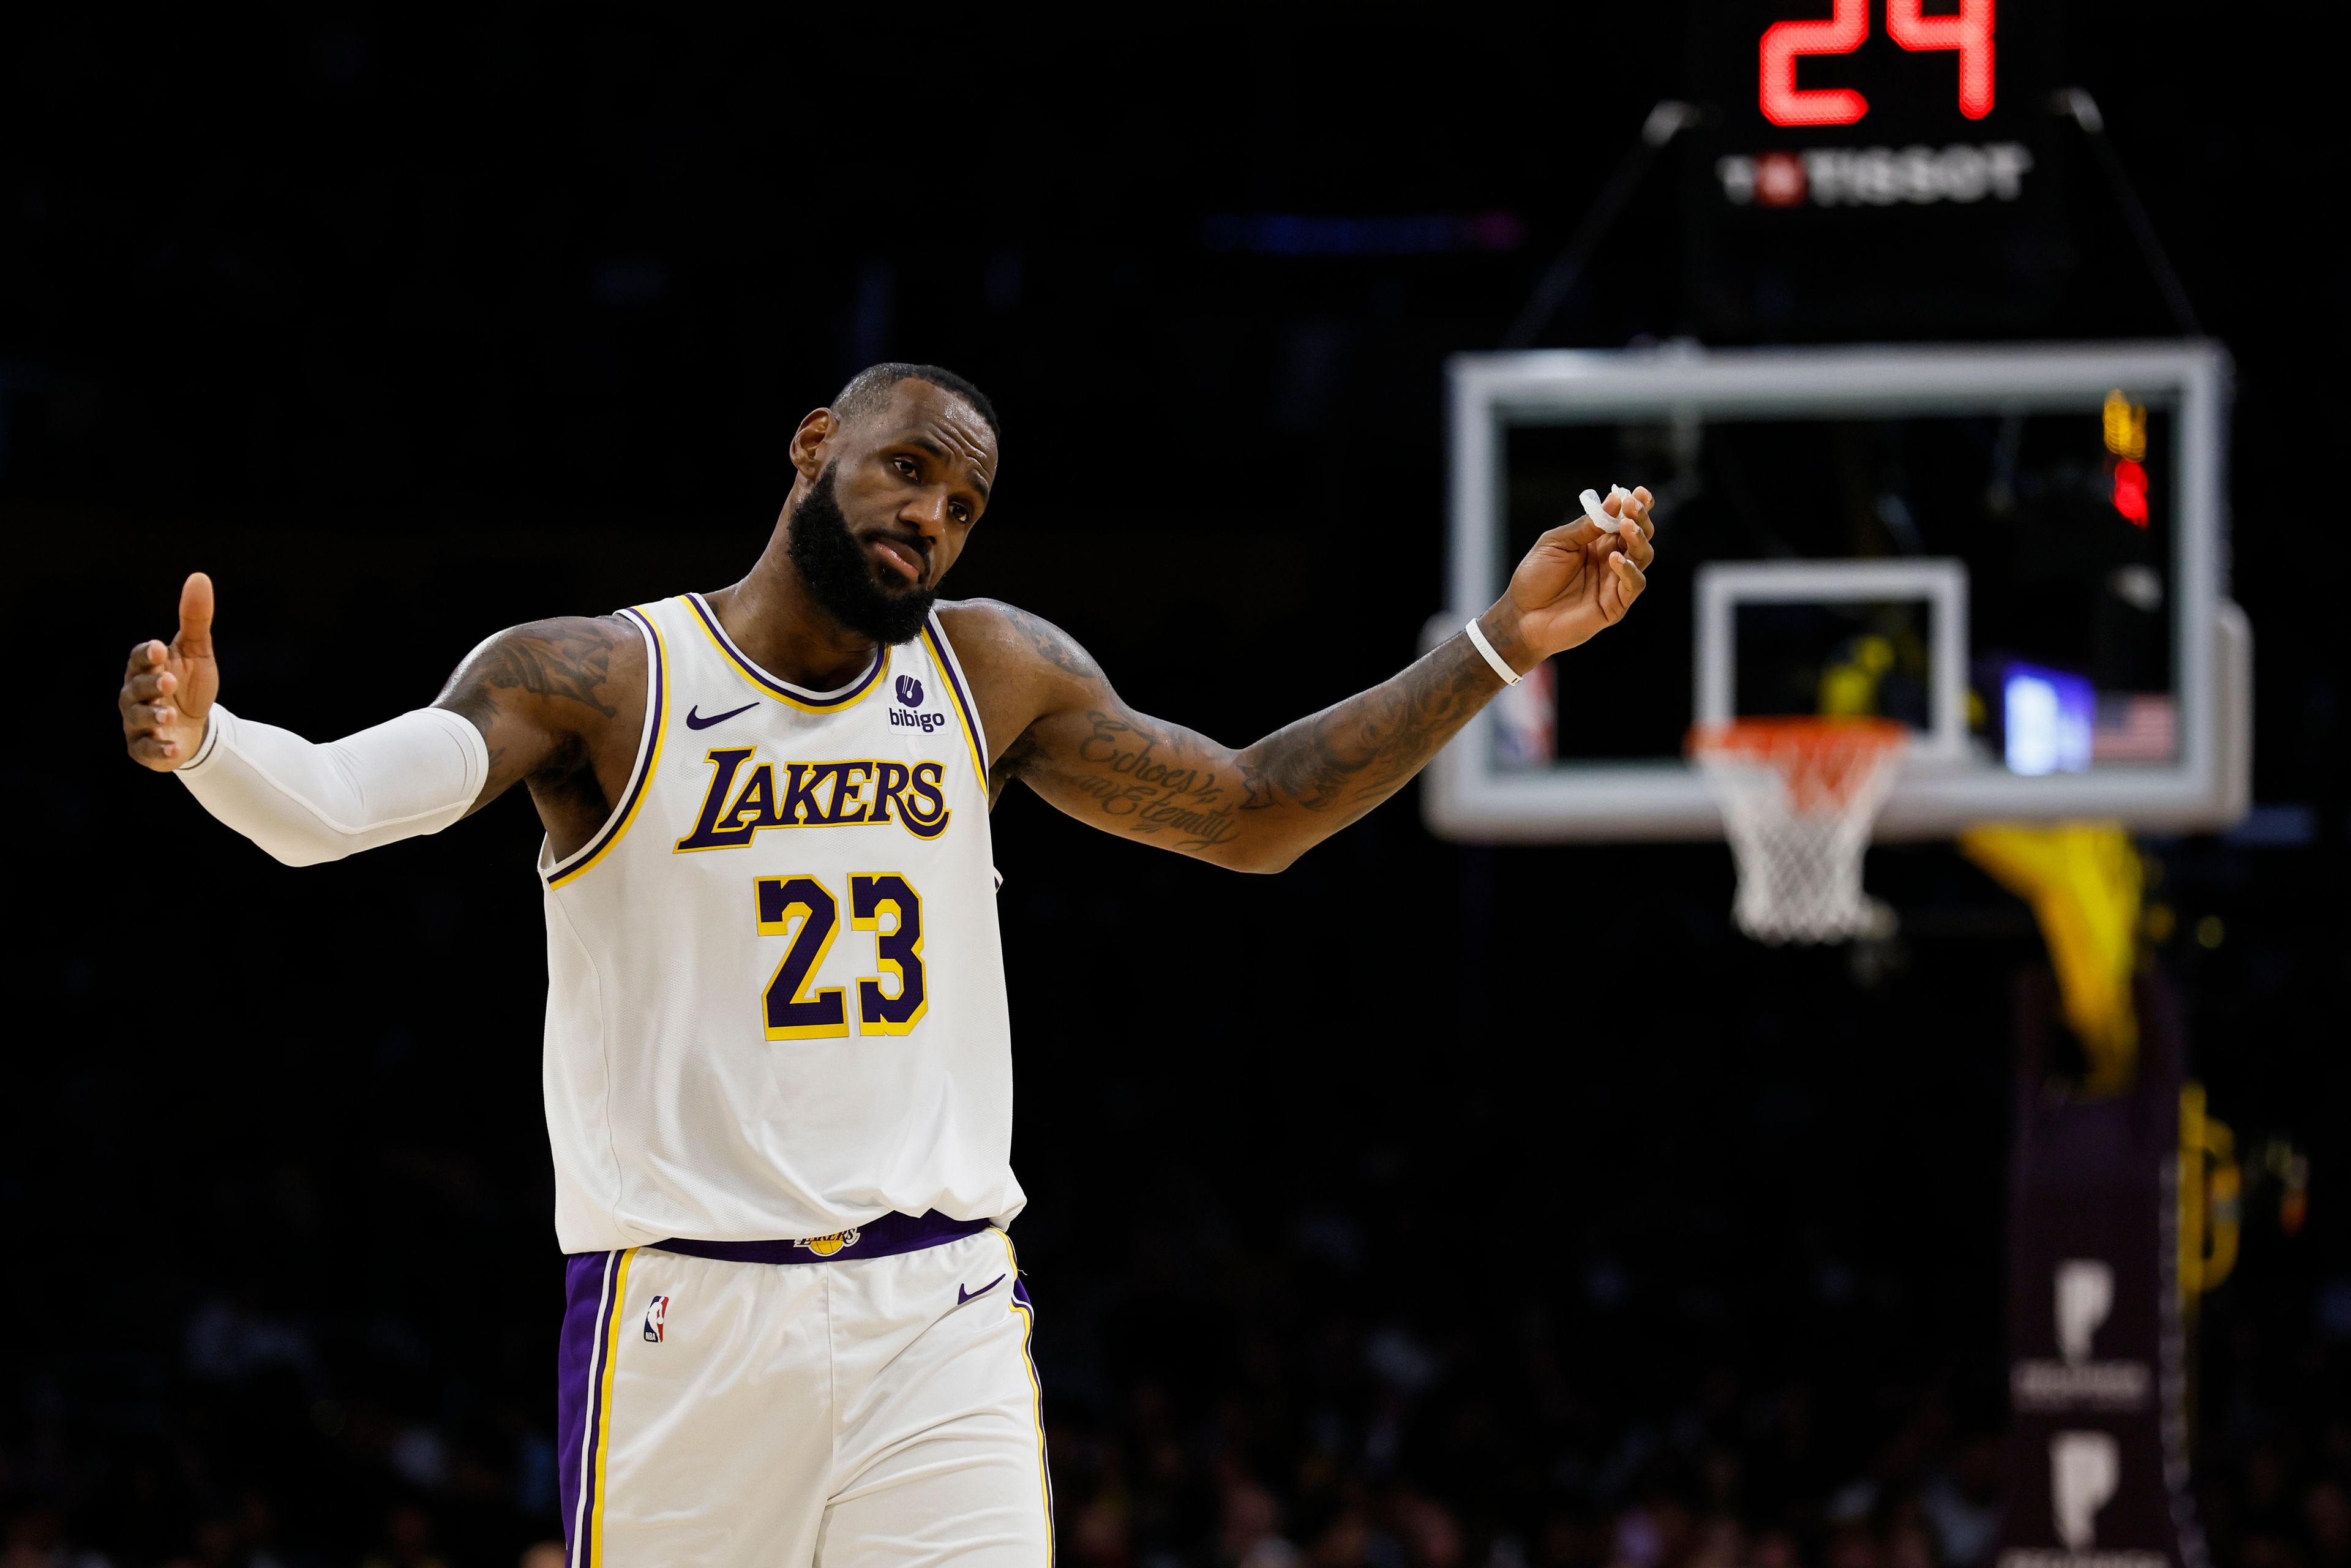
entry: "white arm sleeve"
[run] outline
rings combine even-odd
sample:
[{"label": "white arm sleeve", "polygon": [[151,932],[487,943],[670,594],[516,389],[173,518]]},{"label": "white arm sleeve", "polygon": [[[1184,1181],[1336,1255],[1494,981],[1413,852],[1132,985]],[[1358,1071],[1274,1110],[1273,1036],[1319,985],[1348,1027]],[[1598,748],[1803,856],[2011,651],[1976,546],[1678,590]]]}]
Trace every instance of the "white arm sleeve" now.
[{"label": "white arm sleeve", "polygon": [[437,832],[458,821],[475,801],[487,778],[488,756],[482,735],[467,718],[444,708],[421,708],[329,744],[314,744],[285,729],[236,717],[216,703],[210,711],[206,739],[176,775],[212,814],[289,866],[320,863],[399,840]]}]

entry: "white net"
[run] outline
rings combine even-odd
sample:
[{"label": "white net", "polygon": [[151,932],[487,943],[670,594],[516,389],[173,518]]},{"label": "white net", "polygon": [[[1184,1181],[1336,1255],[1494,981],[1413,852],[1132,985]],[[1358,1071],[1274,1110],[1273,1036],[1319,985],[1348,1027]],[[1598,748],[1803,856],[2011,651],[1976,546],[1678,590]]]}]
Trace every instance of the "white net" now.
[{"label": "white net", "polygon": [[1740,874],[1733,913],[1741,930],[1759,941],[1823,943],[1891,933],[1893,911],[1863,891],[1862,862],[1876,818],[1892,787],[1906,738],[1900,726],[1872,721],[1746,720],[1694,731],[1689,748],[1720,805]]}]

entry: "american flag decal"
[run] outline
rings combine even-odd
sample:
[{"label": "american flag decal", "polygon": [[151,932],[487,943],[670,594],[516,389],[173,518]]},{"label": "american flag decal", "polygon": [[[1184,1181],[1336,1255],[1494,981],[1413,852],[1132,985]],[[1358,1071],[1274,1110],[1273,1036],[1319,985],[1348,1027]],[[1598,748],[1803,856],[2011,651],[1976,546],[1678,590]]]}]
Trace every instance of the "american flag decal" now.
[{"label": "american flag decal", "polygon": [[2114,762],[2169,762],[2175,758],[2177,747],[2177,702],[2171,695],[2161,694],[2102,694],[2098,696],[2092,738],[2092,764]]}]

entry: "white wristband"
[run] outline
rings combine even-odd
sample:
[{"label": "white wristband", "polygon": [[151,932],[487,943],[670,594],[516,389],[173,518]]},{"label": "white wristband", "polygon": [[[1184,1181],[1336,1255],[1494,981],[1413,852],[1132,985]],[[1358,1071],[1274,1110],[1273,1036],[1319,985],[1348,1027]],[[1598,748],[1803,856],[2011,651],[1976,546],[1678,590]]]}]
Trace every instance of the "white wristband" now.
[{"label": "white wristband", "polygon": [[1480,628],[1478,618],[1473,617],[1465,626],[1467,637],[1507,685],[1518,684],[1522,677],[1494,649]]}]

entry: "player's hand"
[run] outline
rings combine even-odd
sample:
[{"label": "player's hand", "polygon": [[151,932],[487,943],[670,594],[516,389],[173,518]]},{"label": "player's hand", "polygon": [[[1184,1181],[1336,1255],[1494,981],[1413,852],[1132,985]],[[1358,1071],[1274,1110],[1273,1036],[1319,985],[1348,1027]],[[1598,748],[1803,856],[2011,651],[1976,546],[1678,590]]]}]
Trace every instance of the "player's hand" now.
[{"label": "player's hand", "polygon": [[1616,532],[1605,531],[1587,517],[1543,534],[1515,570],[1506,593],[1481,618],[1481,626],[1498,652],[1521,674],[1551,655],[1575,647],[1623,618],[1646,586],[1646,569],[1655,560],[1653,494],[1644,486],[1632,490],[1629,499],[1613,495],[1601,504],[1604,512],[1625,522]]},{"label": "player's hand", "polygon": [[190,760],[202,744],[220,682],[211,638],[214,591],[208,576],[201,572],[189,575],[181,593],[178,632],[169,645],[150,639],[132,649],[119,700],[129,754],[139,764],[159,771],[172,771]]}]

